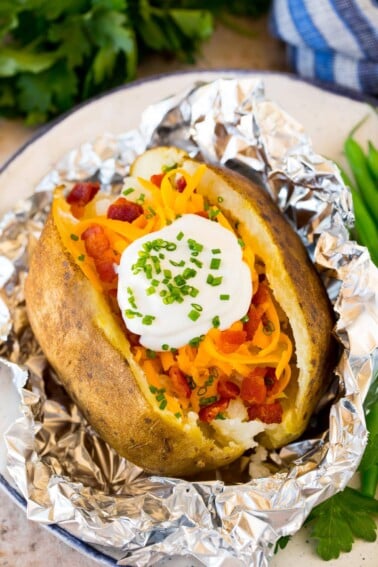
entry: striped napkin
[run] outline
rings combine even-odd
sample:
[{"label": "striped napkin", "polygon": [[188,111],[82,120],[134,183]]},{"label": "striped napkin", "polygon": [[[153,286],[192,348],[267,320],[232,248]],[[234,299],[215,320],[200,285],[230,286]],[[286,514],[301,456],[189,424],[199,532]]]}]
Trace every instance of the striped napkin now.
[{"label": "striped napkin", "polygon": [[372,95],[378,96],[378,0],[274,0],[270,20],[272,34],[288,43],[288,54],[291,65],[296,72],[302,76],[340,85]]}]

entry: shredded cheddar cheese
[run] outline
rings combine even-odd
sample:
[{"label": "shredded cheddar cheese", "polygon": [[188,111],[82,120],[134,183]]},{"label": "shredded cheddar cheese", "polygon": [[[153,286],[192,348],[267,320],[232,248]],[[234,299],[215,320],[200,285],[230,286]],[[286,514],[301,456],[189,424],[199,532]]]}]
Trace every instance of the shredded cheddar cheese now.
[{"label": "shredded cheddar cheese", "polygon": [[[150,180],[138,178],[138,182],[145,192],[143,199],[143,213],[130,222],[95,214],[96,206],[92,201],[85,208],[83,216],[77,219],[73,216],[62,187],[56,188],[52,208],[53,217],[63,243],[75,262],[96,289],[111,295],[116,286],[116,282],[105,283],[101,279],[94,259],[88,255],[82,236],[84,232],[94,226],[100,226],[116,257],[120,256],[129,244],[139,238],[160,230],[180,216],[187,214],[201,214],[232,232],[242,244],[244,262],[248,265],[254,290],[250,318],[256,316],[256,322],[237,321],[225,332],[214,327],[204,336],[198,337],[198,344],[189,344],[174,350],[151,352],[139,344],[132,343],[132,350],[135,360],[144,371],[152,393],[159,408],[173,413],[178,419],[189,410],[201,414],[202,408],[209,408],[224,398],[227,387],[231,398],[235,390],[243,391],[255,381],[260,384],[265,404],[272,404],[284,396],[291,377],[292,341],[282,330],[278,313],[271,293],[267,284],[258,248],[251,241],[245,228],[226,216],[219,208],[218,204],[209,204],[196,189],[206,169],[206,165],[200,165],[192,176],[182,168],[172,169],[163,176],[160,188]],[[182,180],[183,190],[178,192],[176,184],[178,178]],[[253,377],[263,373],[271,379],[258,380]],[[172,367],[176,369],[176,381],[169,378]],[[214,416],[223,419],[221,411]],[[243,399],[247,405],[255,402]]]}]

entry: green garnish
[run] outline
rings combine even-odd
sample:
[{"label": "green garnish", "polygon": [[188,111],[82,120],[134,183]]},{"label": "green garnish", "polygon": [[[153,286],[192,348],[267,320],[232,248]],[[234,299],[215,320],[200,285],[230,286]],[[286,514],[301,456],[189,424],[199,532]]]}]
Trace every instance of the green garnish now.
[{"label": "green garnish", "polygon": [[142,324],[147,325],[152,325],[152,324],[156,317],[155,317],[151,315],[145,315],[142,319]]},{"label": "green garnish", "polygon": [[78,241],[79,239],[80,238],[76,235],[72,233],[71,235],[70,233],[70,238],[74,241]]},{"label": "green garnish", "polygon": [[161,169],[162,173],[168,173],[168,172],[173,170],[177,168],[179,164],[175,163],[171,165],[163,165]]},{"label": "green garnish", "polygon": [[200,313],[196,310],[195,311],[194,309],[189,312],[188,317],[194,322],[200,317]]},{"label": "green garnish", "polygon": [[217,396],[210,396],[212,397],[205,398],[201,398],[199,401],[199,404],[202,408],[202,406],[206,406],[213,403],[217,401]]},{"label": "green garnish", "polygon": [[166,408],[167,404],[167,400],[165,399],[163,399],[160,404],[159,407],[160,410],[164,410]]},{"label": "green garnish", "polygon": [[211,274],[209,274],[205,282],[214,287],[217,286],[219,286],[222,282],[223,278],[222,276],[216,277],[215,277]]},{"label": "green garnish", "polygon": [[[150,349],[147,349],[146,352],[147,358],[152,359],[156,358],[157,354],[156,352]],[[156,389],[154,386],[150,386],[150,389],[152,392],[151,388],[155,388]]]},{"label": "green garnish", "polygon": [[126,196],[130,194],[135,191],[135,189],[130,187],[131,188],[128,188],[122,191],[123,195]]},{"label": "green garnish", "polygon": [[221,259],[217,258],[212,258],[211,262],[210,263],[210,269],[219,269],[221,263]]},{"label": "green garnish", "polygon": [[85,260],[85,256],[86,255],[82,254],[78,256],[78,260],[80,261],[84,261]]},{"label": "green garnish", "polygon": [[221,298],[219,299],[223,301],[228,300],[230,299],[230,295],[228,294],[222,294],[218,297]]},{"label": "green garnish", "polygon": [[212,320],[212,324],[214,328],[218,328],[220,325],[220,319],[218,315],[216,316],[214,316]]}]

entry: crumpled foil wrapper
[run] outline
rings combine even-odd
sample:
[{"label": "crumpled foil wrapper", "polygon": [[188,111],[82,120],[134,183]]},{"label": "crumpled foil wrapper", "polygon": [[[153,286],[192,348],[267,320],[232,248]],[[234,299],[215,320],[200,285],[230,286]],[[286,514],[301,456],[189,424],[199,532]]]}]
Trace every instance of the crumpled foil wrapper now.
[{"label": "crumpled foil wrapper", "polygon": [[[64,156],[39,184],[34,195],[1,218],[0,262],[1,296],[0,308],[1,364],[12,369],[21,394],[23,416],[7,430],[8,472],[27,501],[28,518],[44,523],[55,523],[114,558],[121,565],[156,565],[166,558],[186,558],[187,562],[214,567],[228,564],[266,566],[279,537],[296,533],[313,507],[345,487],[357,467],[367,442],[362,403],[378,361],[378,273],[365,249],[348,240],[348,230],[353,224],[350,195],[343,185],[336,165],[315,154],[302,126],[266,97],[260,80],[226,78],[196,86],[145,109],[138,129],[118,136],[107,133],[87,142]],[[150,476],[120,457],[99,438],[71,402],[48,367],[27,323],[23,291],[29,254],[44,224],[53,188],[58,183],[97,178],[108,191],[118,190],[132,160],[148,146],[173,144],[185,149],[193,156],[228,166],[264,183],[300,235],[321,274],[334,306],[337,320],[335,330],[342,352],[332,385],[321,405],[329,419],[318,436],[310,429],[305,439],[270,454],[260,469],[266,475],[233,485],[236,468],[209,480],[186,480]],[[22,389],[19,369],[23,368],[26,385]]]}]

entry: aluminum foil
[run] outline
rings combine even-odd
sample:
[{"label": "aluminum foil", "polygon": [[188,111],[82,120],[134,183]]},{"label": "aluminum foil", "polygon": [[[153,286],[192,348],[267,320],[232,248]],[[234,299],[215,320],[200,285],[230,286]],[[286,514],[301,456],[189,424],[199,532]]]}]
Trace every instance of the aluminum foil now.
[{"label": "aluminum foil", "polygon": [[[105,134],[78,147],[62,158],[39,184],[34,195],[1,218],[0,262],[1,298],[0,306],[1,364],[12,369],[20,391],[23,415],[7,430],[8,470],[16,486],[26,499],[28,518],[44,523],[54,522],[114,558],[121,565],[156,565],[166,558],[181,558],[184,564],[266,567],[279,537],[296,533],[314,506],[345,487],[358,465],[367,441],[362,402],[378,360],[378,273],[365,249],[348,240],[348,229],[353,223],[350,195],[342,183],[337,167],[315,153],[301,125],[265,96],[261,80],[227,79],[196,85],[144,110],[139,129],[117,136]],[[335,333],[343,350],[330,391],[322,402],[329,420],[320,432],[310,428],[305,439],[268,455],[264,449],[249,457],[245,457],[212,479],[192,481],[150,476],[115,453],[94,432],[65,393],[44,358],[28,326],[23,293],[29,255],[44,223],[55,184],[97,177],[107,191],[117,190],[134,157],[149,146],[174,144],[207,161],[224,164],[263,181],[301,237],[322,276],[337,315]],[[27,369],[29,380],[23,388],[19,368]]]}]

